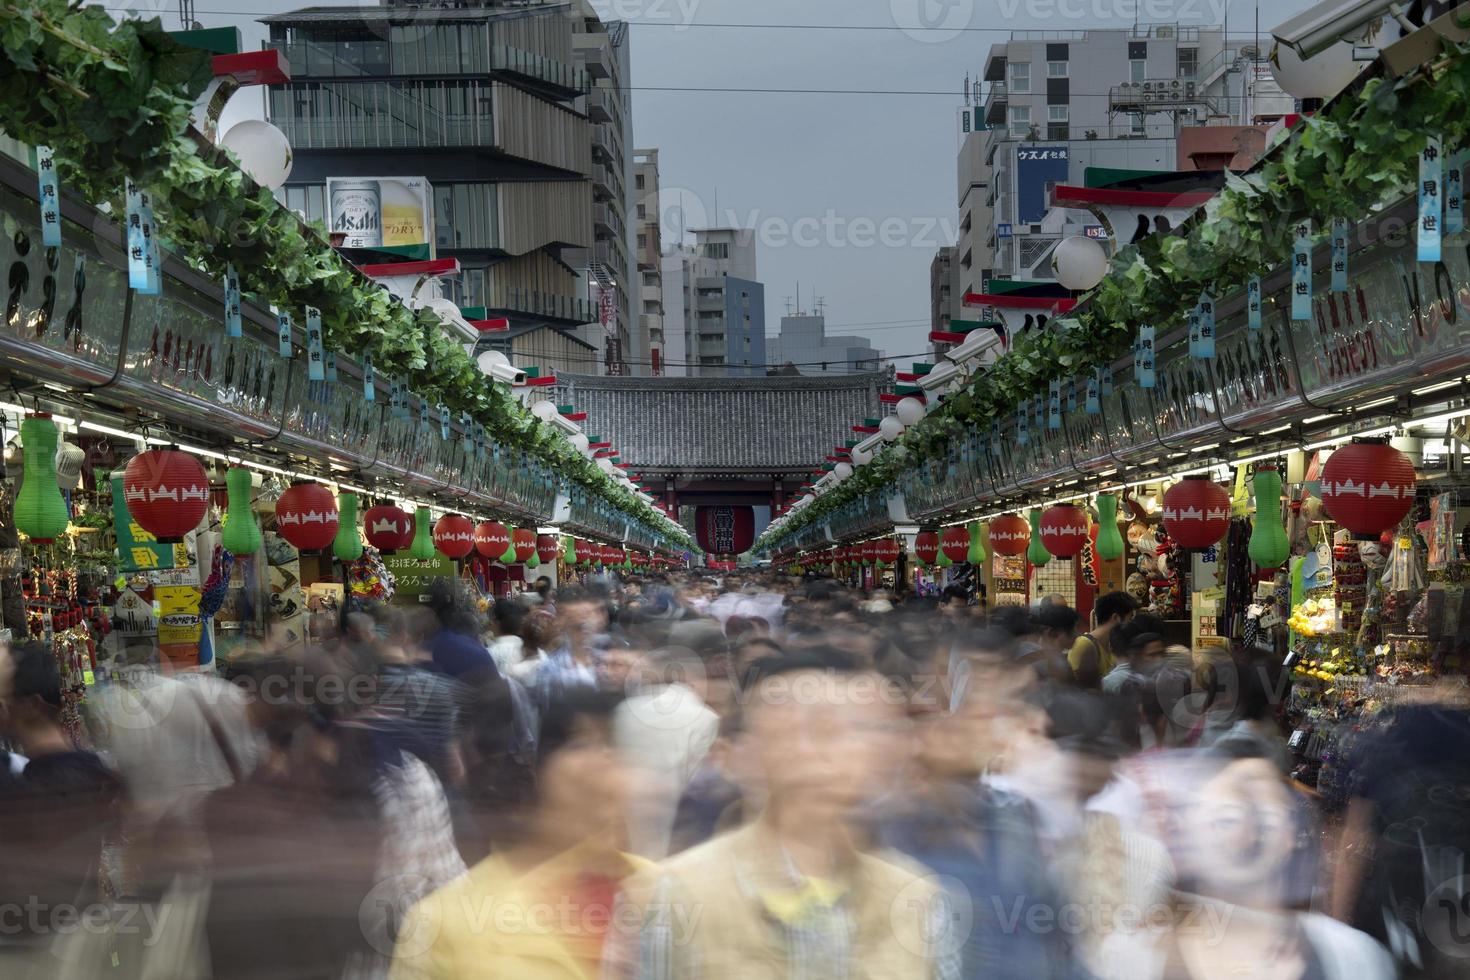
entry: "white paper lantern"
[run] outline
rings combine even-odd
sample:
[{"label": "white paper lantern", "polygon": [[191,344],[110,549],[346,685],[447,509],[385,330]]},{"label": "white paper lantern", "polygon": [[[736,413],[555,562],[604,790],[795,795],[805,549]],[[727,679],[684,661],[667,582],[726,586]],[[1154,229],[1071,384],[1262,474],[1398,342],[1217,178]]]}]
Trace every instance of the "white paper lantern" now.
[{"label": "white paper lantern", "polygon": [[557,408],[555,404],[548,400],[543,400],[534,403],[531,407],[532,414],[538,419],[544,422],[548,422],[557,415]]},{"label": "white paper lantern", "polygon": [[897,439],[904,432],[904,426],[898,417],[890,415],[883,418],[880,423],[880,435],[884,441],[891,442]]},{"label": "white paper lantern", "polygon": [[919,398],[907,397],[898,402],[895,409],[896,416],[905,427],[915,425],[925,417],[927,411],[925,402]]},{"label": "white paper lantern", "polygon": [[1283,90],[1297,99],[1328,99],[1344,89],[1370,62],[1358,62],[1353,59],[1353,46],[1345,42],[1339,42],[1305,62],[1295,50],[1279,43],[1273,46],[1270,56],[1274,78]]},{"label": "white paper lantern", "polygon": [[257,184],[272,190],[279,189],[285,182],[292,171],[293,155],[288,139],[280,129],[266,121],[250,119],[236,124],[222,138],[219,145],[235,154],[242,168]]},{"label": "white paper lantern", "polygon": [[1064,238],[1054,250],[1051,259],[1051,268],[1058,283],[1070,290],[1089,290],[1100,282],[1107,271],[1108,261],[1106,253],[1098,241],[1078,235]]},{"label": "white paper lantern", "polygon": [[851,464],[844,462],[840,462],[834,465],[833,475],[839,481],[844,480],[851,476],[853,472],[853,468]]}]

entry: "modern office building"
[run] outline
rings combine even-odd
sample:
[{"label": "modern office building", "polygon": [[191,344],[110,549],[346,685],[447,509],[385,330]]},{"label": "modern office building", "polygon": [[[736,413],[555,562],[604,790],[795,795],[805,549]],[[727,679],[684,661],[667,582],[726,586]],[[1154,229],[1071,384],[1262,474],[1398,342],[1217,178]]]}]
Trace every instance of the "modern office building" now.
[{"label": "modern office building", "polygon": [[[992,46],[966,112],[957,164],[958,239],[951,254],[950,319],[989,320],[995,309],[965,309],[965,294],[1044,297],[1056,291],[1050,267],[1051,253],[1062,238],[1073,235],[1108,236],[1096,217],[1081,207],[1053,206],[1052,191],[1059,185],[1105,187],[1118,181],[1175,172],[1181,131],[1201,126],[1239,126],[1292,111],[1264,67],[1264,55],[1250,39],[1227,38],[1222,26],[1142,25],[1125,29],[1070,31],[1020,31]],[[932,319],[941,318],[938,258],[931,279]]]},{"label": "modern office building", "polygon": [[854,336],[827,336],[825,316],[822,312],[810,313],[797,310],[795,314],[781,317],[779,334],[766,340],[766,350],[771,369],[783,369],[790,364],[800,375],[811,376],[867,373],[879,370],[881,352],[873,348],[866,338]]},{"label": "modern office building", "polygon": [[632,374],[656,376],[664,374],[666,349],[662,273],[662,254],[659,165],[657,149],[634,150],[634,201],[635,257],[637,269],[639,306],[634,316]]},{"label": "modern office building", "polygon": [[756,248],[752,231],[733,228],[696,229],[695,244],[674,250],[663,268],[666,310],[675,296],[682,309],[685,354],[683,360],[690,376],[729,377],[764,376],[766,368],[764,285],[756,278]]},{"label": "modern office building", "polygon": [[348,235],[345,245],[458,259],[461,272],[437,281],[441,294],[487,318],[507,317],[518,336],[540,328],[577,335],[599,349],[595,361],[576,364],[582,372],[602,371],[607,359],[603,337],[620,338],[627,329],[626,298],[611,297],[611,330],[603,330],[591,279],[632,282],[627,226],[611,218],[626,195],[626,165],[616,163],[618,145],[627,146],[626,88],[607,88],[607,80],[627,78],[627,48],[590,24],[582,0],[530,3],[489,0],[474,6],[399,4],[381,7],[313,7],[263,18],[271,46],[286,53],[293,79],[268,91],[268,116],[290,139],[296,160],[283,194],[287,205]]},{"label": "modern office building", "polygon": [[589,293],[598,305],[596,322],[584,328],[584,337],[599,349],[606,374],[628,375],[638,361],[648,359],[636,349],[637,311],[640,294],[633,246],[634,232],[631,209],[636,194],[633,188],[633,147],[630,75],[630,36],[626,22],[602,22],[588,0],[576,0],[572,41],[575,66],[586,73],[590,87],[579,105],[590,122],[593,244],[586,263]]}]

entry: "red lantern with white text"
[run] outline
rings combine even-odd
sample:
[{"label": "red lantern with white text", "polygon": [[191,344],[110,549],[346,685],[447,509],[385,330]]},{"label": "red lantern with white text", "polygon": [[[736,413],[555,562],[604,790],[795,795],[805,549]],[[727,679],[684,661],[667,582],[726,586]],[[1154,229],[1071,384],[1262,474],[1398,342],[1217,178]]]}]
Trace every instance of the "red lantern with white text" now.
[{"label": "red lantern with white text", "polygon": [[276,504],[276,520],[278,531],[283,538],[301,551],[321,551],[331,546],[336,536],[339,524],[337,503],[332,493],[318,482],[296,482],[282,494]]},{"label": "red lantern with white text", "polygon": [[1004,556],[1018,556],[1024,554],[1029,546],[1030,536],[1030,526],[1027,520],[1015,514],[1006,514],[990,522],[988,537],[991,549],[994,553]]},{"label": "red lantern with white text", "polygon": [[958,563],[966,561],[970,544],[968,532],[964,526],[956,525],[945,529],[941,535],[939,549],[951,562]]},{"label": "red lantern with white text", "polygon": [[433,540],[435,548],[447,557],[456,560],[466,557],[475,547],[475,526],[468,518],[459,514],[445,514],[433,527]]},{"label": "red lantern with white text", "polygon": [[478,554],[493,561],[498,560],[510,545],[510,533],[504,524],[493,521],[485,521],[475,525],[473,547]]},{"label": "red lantern with white text", "polygon": [[524,562],[537,552],[535,531],[524,528],[518,528],[513,531],[511,537],[511,545],[514,549],[516,562]]},{"label": "red lantern with white text", "polygon": [[1415,499],[1416,477],[1412,463],[1405,454],[1382,441],[1363,439],[1338,448],[1329,457],[1321,473],[1321,495],[1327,514],[1361,541],[1375,539],[1383,532],[1394,529],[1410,510]]},{"label": "red lantern with white text", "polygon": [[1058,504],[1050,507],[1043,513],[1040,523],[1040,535],[1047,552],[1058,558],[1070,558],[1080,553],[1089,540],[1087,514],[1082,508],[1072,504]]},{"label": "red lantern with white text", "polygon": [[209,499],[209,481],[203,467],[195,457],[176,448],[151,449],[136,455],[129,461],[124,474],[124,493],[128,512],[137,523],[161,542],[176,543],[183,540],[184,535],[198,527],[208,507]]},{"label": "red lantern with white text", "polygon": [[1227,491],[1204,475],[1186,476],[1167,491],[1163,499],[1162,522],[1166,531],[1178,546],[1187,550],[1204,550],[1217,544],[1229,531],[1230,497]]},{"label": "red lantern with white text", "polygon": [[870,540],[862,543],[861,548],[861,559],[863,563],[869,565],[874,564],[877,559],[878,543],[876,540]]},{"label": "red lantern with white text", "polygon": [[876,553],[877,560],[888,566],[894,566],[902,552],[901,546],[895,538],[885,538],[878,541]]},{"label": "red lantern with white text", "polygon": [[382,553],[390,554],[409,546],[414,535],[414,525],[412,517],[400,508],[390,503],[379,503],[366,511],[363,517],[364,531],[369,544]]},{"label": "red lantern with white text", "polygon": [[939,536],[937,532],[931,531],[921,531],[916,535],[913,548],[916,558],[925,565],[932,565],[937,558],[939,547]]},{"label": "red lantern with white text", "polygon": [[539,559],[542,563],[554,563],[561,554],[561,546],[556,536],[544,534],[538,536],[536,540],[536,552]]}]

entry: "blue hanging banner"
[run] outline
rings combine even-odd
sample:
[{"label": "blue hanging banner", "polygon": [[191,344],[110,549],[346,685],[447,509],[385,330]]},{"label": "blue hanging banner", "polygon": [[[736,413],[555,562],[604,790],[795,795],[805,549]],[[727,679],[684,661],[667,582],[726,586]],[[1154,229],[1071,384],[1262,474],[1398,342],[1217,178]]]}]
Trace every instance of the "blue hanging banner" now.
[{"label": "blue hanging banner", "polygon": [[228,337],[241,337],[243,332],[240,306],[241,302],[240,283],[238,275],[233,265],[228,263],[224,283],[224,296],[226,333]]},{"label": "blue hanging banner", "polygon": [[1077,381],[1074,375],[1068,379],[1065,391],[1065,411],[1069,413],[1076,411],[1077,405]]},{"label": "blue hanging banner", "polygon": [[1442,150],[1439,138],[1430,136],[1419,156],[1419,216],[1417,238],[1418,262],[1437,262],[1441,260],[1441,247],[1443,212],[1443,200],[1441,182],[1443,162],[1441,158]]},{"label": "blue hanging banner", "polygon": [[325,354],[320,310],[309,306],[305,308],[308,379],[314,381],[325,381]]},{"label": "blue hanging banner", "polygon": [[1312,319],[1312,224],[1309,218],[1296,223],[1294,230],[1294,246],[1292,266],[1291,318],[1295,321],[1303,321]]},{"label": "blue hanging banner", "polygon": [[1085,399],[1085,413],[1091,415],[1100,414],[1100,382],[1098,373],[1094,372],[1093,376],[1087,380]]},{"label": "blue hanging banner", "polygon": [[150,285],[149,267],[151,260],[151,252],[143,233],[143,219],[140,194],[136,185],[130,179],[126,181],[125,202],[126,241],[129,281],[130,288],[146,295]]},{"label": "blue hanging banner", "polygon": [[1097,372],[1101,380],[1101,393],[1102,397],[1108,397],[1112,396],[1114,389],[1114,382],[1111,368],[1105,367],[1103,368],[1098,368]]},{"label": "blue hanging banner", "polygon": [[1018,408],[1017,415],[1017,440],[1018,444],[1024,446],[1029,444],[1029,407],[1024,400]]},{"label": "blue hanging banner", "polygon": [[430,404],[426,396],[418,396],[418,417],[421,424],[427,425],[432,423],[433,417]]},{"label": "blue hanging banner", "polygon": [[1331,234],[1331,278],[1330,291],[1335,292],[1346,292],[1348,287],[1347,263],[1348,255],[1349,221],[1345,218],[1333,218]]},{"label": "blue hanging banner", "polygon": [[337,355],[331,351],[327,351],[326,356],[325,367],[326,381],[330,383],[336,383],[338,379],[337,372]]},{"label": "blue hanging banner", "polygon": [[1199,357],[1201,318],[1200,306],[1196,304],[1187,315],[1188,333],[1188,348],[1189,356],[1193,358]]},{"label": "blue hanging banner", "polygon": [[364,400],[370,403],[375,402],[375,373],[370,352],[363,355],[362,369]]},{"label": "blue hanging banner", "polygon": [[400,390],[397,380],[389,379],[390,398],[389,405],[390,413],[390,417],[395,419],[399,418],[400,404]]},{"label": "blue hanging banner", "polygon": [[1155,387],[1155,352],[1154,347],[1155,329],[1152,325],[1139,326],[1136,361],[1137,382],[1141,388],[1148,389]]},{"label": "blue hanging banner", "polygon": [[50,148],[39,145],[35,147],[38,182],[42,243],[44,247],[58,247],[62,244],[61,235],[61,220],[59,198],[59,180],[56,172],[54,156]]},{"label": "blue hanging banner", "polygon": [[991,454],[998,459],[1001,454],[1001,432],[999,422],[992,422],[990,433],[990,446]]},{"label": "blue hanging banner", "polygon": [[1261,281],[1259,275],[1250,279],[1247,284],[1247,313],[1248,329],[1259,330],[1262,325],[1262,312]]},{"label": "blue hanging banner", "polygon": [[292,338],[292,322],[289,313],[284,311],[277,314],[278,348],[279,357],[290,359],[293,355]]},{"label": "blue hanging banner", "polygon": [[1445,209],[1443,227],[1445,234],[1455,234],[1464,231],[1463,173],[1468,153],[1463,150],[1450,156],[1444,176]]},{"label": "blue hanging banner", "polygon": [[438,406],[438,412],[440,425],[441,439],[446,441],[450,438],[451,430],[451,421],[449,407],[441,402]]},{"label": "blue hanging banner", "polygon": [[1203,291],[1200,296],[1197,306],[1199,316],[1198,339],[1196,357],[1203,359],[1213,359],[1215,355],[1216,321],[1215,305],[1212,295],[1207,291]]},{"label": "blue hanging banner", "polygon": [[1039,392],[1034,396],[1034,424],[1040,438],[1040,434],[1044,429],[1048,427],[1046,397],[1043,393]]},{"label": "blue hanging banner", "polygon": [[148,288],[143,291],[145,295],[160,295],[162,291],[161,267],[162,263],[161,247],[152,209],[151,191],[139,187],[139,202],[142,221],[142,232],[147,255],[145,263],[148,277]]},{"label": "blue hanging banner", "polygon": [[1062,409],[1061,382],[1057,379],[1052,379],[1049,384],[1046,427],[1051,430],[1061,429],[1061,413]]}]

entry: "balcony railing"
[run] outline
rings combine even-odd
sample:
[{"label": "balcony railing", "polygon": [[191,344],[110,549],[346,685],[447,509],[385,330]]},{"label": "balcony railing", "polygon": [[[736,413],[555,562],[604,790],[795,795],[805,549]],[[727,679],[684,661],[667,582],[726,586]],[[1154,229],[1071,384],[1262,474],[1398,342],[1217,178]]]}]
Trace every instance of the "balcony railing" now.
[{"label": "balcony railing", "polygon": [[530,315],[572,324],[588,323],[597,320],[597,308],[591,301],[583,298],[518,287],[505,287],[492,289],[487,305],[492,310]]}]

